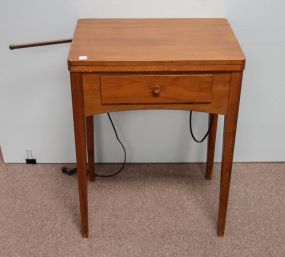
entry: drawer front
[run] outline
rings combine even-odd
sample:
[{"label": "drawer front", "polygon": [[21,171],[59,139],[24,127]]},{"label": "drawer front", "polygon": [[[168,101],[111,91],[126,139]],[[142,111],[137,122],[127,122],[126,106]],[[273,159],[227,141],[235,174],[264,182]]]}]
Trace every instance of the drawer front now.
[{"label": "drawer front", "polygon": [[100,75],[101,98],[102,104],[148,104],[165,103],[169,104],[174,103],[210,103],[212,99],[213,83],[213,74],[201,74],[197,75]]}]

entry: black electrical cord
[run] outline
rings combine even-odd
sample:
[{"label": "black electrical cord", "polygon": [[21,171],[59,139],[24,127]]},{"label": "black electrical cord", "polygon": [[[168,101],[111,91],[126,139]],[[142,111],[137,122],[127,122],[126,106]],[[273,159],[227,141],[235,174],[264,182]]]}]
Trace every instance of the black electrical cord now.
[{"label": "black electrical cord", "polygon": [[120,168],[115,172],[111,174],[99,174],[95,173],[95,176],[98,177],[112,177],[118,174],[124,169],[126,162],[126,157],[127,155],[126,150],[122,142],[119,137],[114,124],[112,119],[110,113],[107,113],[109,120],[111,124],[117,140],[121,146],[123,150],[124,154],[124,160]]},{"label": "black electrical cord", "polygon": [[[95,173],[93,174],[97,177],[104,177],[102,178],[112,177],[118,174],[124,169],[126,163],[126,159],[127,153],[126,155],[126,150],[122,142],[119,137],[112,119],[110,113],[107,113],[109,120],[111,124],[117,140],[120,144],[123,150],[124,154],[124,160],[120,168],[115,172],[111,174],[99,174]],[[69,168],[65,166],[63,166],[62,169],[62,171],[64,174],[71,175],[75,174],[77,170],[76,168]]]},{"label": "black electrical cord", "polygon": [[202,139],[200,139],[200,140],[195,137],[193,132],[192,125],[192,112],[194,111],[190,111],[189,119],[189,123],[190,133],[194,141],[198,143],[202,143],[207,137],[208,136],[210,131],[212,127],[213,120],[211,117],[210,124],[208,130]]}]

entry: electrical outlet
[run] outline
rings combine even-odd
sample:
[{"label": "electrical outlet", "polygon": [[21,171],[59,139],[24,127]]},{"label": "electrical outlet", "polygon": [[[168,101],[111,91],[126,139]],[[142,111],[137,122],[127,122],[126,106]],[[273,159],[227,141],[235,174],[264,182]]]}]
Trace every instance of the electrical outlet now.
[{"label": "electrical outlet", "polygon": [[26,164],[36,164],[36,159],[26,159]]},{"label": "electrical outlet", "polygon": [[30,150],[26,150],[27,156],[26,160],[26,164],[36,164],[37,163],[35,158],[33,158],[32,151]]}]

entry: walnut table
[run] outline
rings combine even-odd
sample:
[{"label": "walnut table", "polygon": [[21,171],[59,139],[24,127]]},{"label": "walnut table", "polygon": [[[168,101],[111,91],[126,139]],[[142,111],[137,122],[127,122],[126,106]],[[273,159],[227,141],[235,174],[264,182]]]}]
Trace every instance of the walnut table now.
[{"label": "walnut table", "polygon": [[207,112],[212,123],[212,128],[209,134],[206,173],[206,178],[211,179],[213,164],[217,122],[218,114],[225,116],[224,127],[223,155],[222,160],[217,233],[220,237],[224,234],[236,131],[242,78],[245,62],[245,57],[226,19],[83,19],[78,21],[68,58],[68,64],[71,81],[75,137],[81,217],[81,231],[83,237],[88,237],[87,165],[87,154],[89,166],[90,180],[94,180],[94,152],[93,115],[109,112],[135,110],[163,109],[172,110],[189,110]]}]

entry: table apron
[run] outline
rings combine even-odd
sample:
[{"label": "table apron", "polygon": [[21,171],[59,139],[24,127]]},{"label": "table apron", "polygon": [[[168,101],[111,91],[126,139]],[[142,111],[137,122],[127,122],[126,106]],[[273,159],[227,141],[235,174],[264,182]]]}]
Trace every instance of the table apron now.
[{"label": "table apron", "polygon": [[[189,110],[205,112],[224,115],[227,110],[231,74],[229,71],[224,73],[212,73],[212,84],[211,101],[200,103],[196,101],[184,103],[179,102],[167,103],[160,102],[142,103],[121,103],[107,104],[102,102],[101,76],[110,76],[110,73],[82,73],[82,79],[84,98],[84,108],[85,116],[89,116],[102,113],[121,111],[140,110]],[[172,73],[167,75],[159,73],[156,76],[169,76],[171,75],[176,76],[181,73]],[[138,75],[135,73],[130,73],[126,74],[124,73],[125,76],[131,76]],[[149,74],[140,73],[139,76],[149,76]],[[203,75],[203,73],[194,73],[194,75]],[[119,76],[117,72],[115,76]],[[137,85],[129,85],[134,87]],[[119,86],[116,90],[120,90]],[[131,102],[132,98],[127,102]],[[175,87],[174,83],[173,87]]]}]

